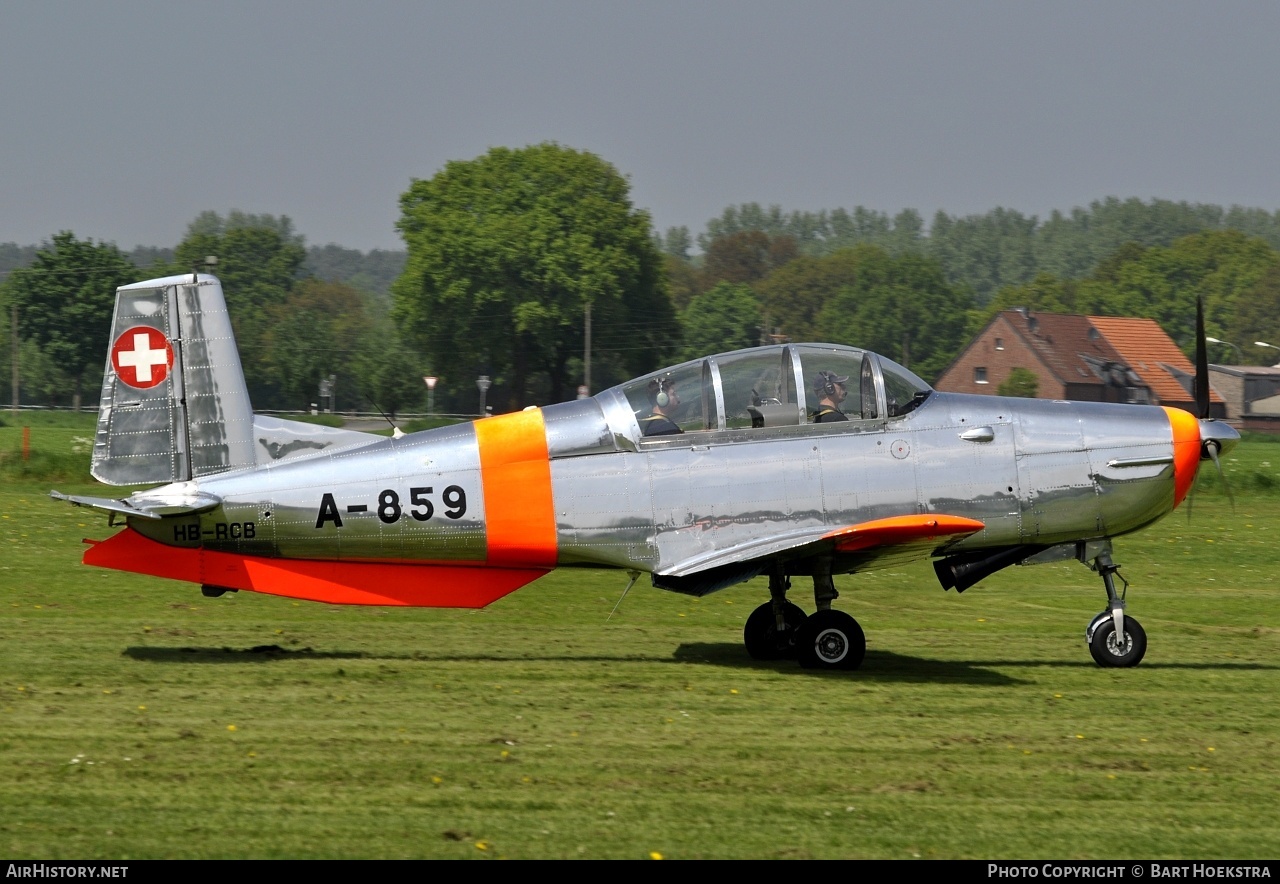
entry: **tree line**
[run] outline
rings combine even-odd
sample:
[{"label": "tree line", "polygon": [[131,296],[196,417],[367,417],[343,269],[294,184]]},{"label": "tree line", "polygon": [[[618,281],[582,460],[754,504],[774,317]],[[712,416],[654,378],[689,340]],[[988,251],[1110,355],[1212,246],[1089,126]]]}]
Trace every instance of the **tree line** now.
[{"label": "tree line", "polygon": [[[130,252],[61,231],[40,247],[0,244],[0,364],[20,363],[24,403],[67,404],[95,401],[116,285],[187,271],[216,255],[253,400],[257,409],[304,410],[332,383],[340,409],[422,410],[427,396],[423,376],[436,376],[435,407],[438,412],[475,413],[481,375],[492,381],[487,401],[500,411],[572,398],[584,382],[594,391],[674,361],[777,340],[823,340],[871,347],[931,381],[997,311],[1017,306],[1044,311],[1151,317],[1188,350],[1192,344],[1196,296],[1204,296],[1209,335],[1234,343],[1249,362],[1274,362],[1254,341],[1280,341],[1280,212],[1111,197],[1042,221],[1005,208],[963,218],[937,213],[928,226],[914,209],[890,215],[866,209],[787,213],[753,203],[729,207],[695,237],[684,227],[655,232],[648,213],[631,205],[627,179],[599,156],[550,143],[518,149],[496,148],[472,160],[450,162],[431,179],[415,180],[401,198],[399,228],[406,250],[363,253],[338,246],[308,247],[286,216],[201,213],[175,248],[139,247]],[[1235,350],[1210,355],[1214,361],[1234,361]]]}]

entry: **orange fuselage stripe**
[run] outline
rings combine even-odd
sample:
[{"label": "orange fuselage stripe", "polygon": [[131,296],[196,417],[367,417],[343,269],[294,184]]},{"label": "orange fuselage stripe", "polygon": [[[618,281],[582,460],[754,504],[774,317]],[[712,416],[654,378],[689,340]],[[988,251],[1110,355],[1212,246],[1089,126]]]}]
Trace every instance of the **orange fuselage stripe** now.
[{"label": "orange fuselage stripe", "polygon": [[1175,487],[1174,507],[1178,506],[1186,496],[1195,480],[1199,467],[1201,440],[1198,420],[1194,415],[1180,408],[1163,407],[1170,421],[1172,433]]},{"label": "orange fuselage stripe", "polygon": [[557,535],[545,424],[540,410],[533,409],[479,420],[474,423],[481,467],[487,540],[487,564],[505,566],[554,568],[557,560]]}]

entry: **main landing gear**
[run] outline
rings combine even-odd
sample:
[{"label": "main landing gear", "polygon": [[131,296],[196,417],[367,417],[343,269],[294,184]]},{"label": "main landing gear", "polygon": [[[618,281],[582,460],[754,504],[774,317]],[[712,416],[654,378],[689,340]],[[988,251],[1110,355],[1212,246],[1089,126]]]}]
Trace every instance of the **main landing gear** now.
[{"label": "main landing gear", "polygon": [[1093,560],[1091,567],[1101,574],[1108,597],[1108,609],[1095,616],[1086,629],[1085,637],[1092,657],[1100,667],[1132,667],[1137,665],[1145,654],[1147,643],[1145,632],[1138,621],[1124,614],[1125,601],[1123,592],[1117,595],[1113,577],[1118,576],[1118,567],[1111,559],[1109,552],[1104,551]]},{"label": "main landing gear", "polygon": [[815,614],[807,617],[799,607],[786,600],[786,593],[790,586],[789,578],[778,570],[770,575],[770,600],[753,611],[744,627],[744,641],[748,652],[754,659],[767,660],[794,658],[806,669],[854,670],[860,666],[865,656],[865,636],[860,626],[854,618],[830,606],[837,595],[829,568],[820,568],[814,573]]}]

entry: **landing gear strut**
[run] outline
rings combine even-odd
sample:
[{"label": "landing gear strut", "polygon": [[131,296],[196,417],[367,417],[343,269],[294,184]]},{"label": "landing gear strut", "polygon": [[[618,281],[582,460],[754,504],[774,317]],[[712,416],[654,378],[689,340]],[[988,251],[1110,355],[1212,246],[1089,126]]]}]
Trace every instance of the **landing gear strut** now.
[{"label": "landing gear strut", "polygon": [[[1145,632],[1138,621],[1124,614],[1125,601],[1123,592],[1117,595],[1113,578],[1118,575],[1119,566],[1115,565],[1108,552],[1104,551],[1093,560],[1091,567],[1101,574],[1108,598],[1107,610],[1096,615],[1086,629],[1085,637],[1092,657],[1100,667],[1132,667],[1137,665],[1145,654],[1147,642]],[[1121,577],[1126,589],[1128,583]]]}]

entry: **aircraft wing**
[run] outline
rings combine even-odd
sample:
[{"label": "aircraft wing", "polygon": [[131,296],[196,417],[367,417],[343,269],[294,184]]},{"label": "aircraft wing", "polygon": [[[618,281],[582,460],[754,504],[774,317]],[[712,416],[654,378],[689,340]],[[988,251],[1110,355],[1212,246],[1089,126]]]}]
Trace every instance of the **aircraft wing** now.
[{"label": "aircraft wing", "polygon": [[114,499],[63,494],[55,490],[49,493],[52,498],[66,501],[77,506],[85,506],[111,513],[153,520],[158,520],[167,516],[198,514],[212,509],[221,504],[221,498],[204,492],[195,492],[179,497],[152,498],[136,494],[126,499]]},{"label": "aircraft wing", "polygon": [[838,571],[854,570],[849,565],[862,569],[873,563],[896,564],[928,556],[944,541],[960,539],[985,529],[984,523],[970,518],[941,514],[924,514],[892,517],[864,522],[836,529],[825,527],[790,532],[752,541],[688,558],[654,574],[654,583],[662,587],[703,594],[762,574],[769,559],[785,554],[786,559],[799,559],[828,554],[836,558]]}]

